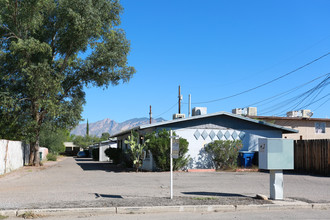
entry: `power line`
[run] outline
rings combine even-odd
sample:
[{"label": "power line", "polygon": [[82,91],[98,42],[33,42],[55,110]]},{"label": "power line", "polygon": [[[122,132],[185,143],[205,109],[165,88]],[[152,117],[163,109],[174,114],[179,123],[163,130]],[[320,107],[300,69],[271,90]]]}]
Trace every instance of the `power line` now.
[{"label": "power line", "polygon": [[[282,112],[286,111],[285,112],[298,109],[298,107],[298,106],[302,106],[299,109],[301,109],[305,108],[310,105],[320,100],[320,98],[316,101],[315,100],[320,94],[329,83],[330,85],[330,76],[328,76],[318,84],[312,88],[307,91],[297,95],[293,97],[276,104],[269,107],[263,110],[260,114],[265,114],[275,111],[273,110],[277,110],[285,108],[285,110],[282,110],[281,113],[277,113],[279,114],[283,114]],[[303,103],[305,103],[304,107],[303,105],[302,107]],[[271,109],[268,112],[267,109]]]},{"label": "power line", "polygon": [[330,52],[327,53],[303,65],[289,72],[274,79],[262,84],[257,86],[232,95],[216,99],[208,101],[199,102],[191,103],[194,104],[203,104],[215,102],[231,98],[247,93],[262,87],[274,82],[287,76],[310,65],[315,62],[316,62],[329,55],[330,53]]},{"label": "power line", "polygon": [[321,107],[322,106],[329,101],[330,101],[330,98],[328,99],[324,102],[319,105],[319,106],[314,109],[314,111],[315,111]]},{"label": "power line", "polygon": [[[298,86],[286,91],[270,97],[254,103],[247,105],[246,106],[246,107],[251,106],[253,106],[264,102],[269,100],[273,100],[278,97],[279,98],[280,98],[289,94],[315,81],[325,76],[326,76],[330,75],[330,73],[326,73],[328,74],[325,74],[316,78],[312,79],[312,80]],[[270,103],[268,102],[264,104]],[[262,105],[264,105],[263,103]]]},{"label": "power line", "polygon": [[157,118],[162,115],[165,114],[174,108],[178,103],[177,102],[167,110],[164,112],[156,116],[153,117],[156,118]]},{"label": "power line", "polygon": [[320,98],[316,100],[313,100],[313,101],[309,103],[304,106],[300,107],[303,109],[306,108],[311,105],[318,102],[319,101],[329,96],[330,94],[329,92],[328,94],[327,94]]}]

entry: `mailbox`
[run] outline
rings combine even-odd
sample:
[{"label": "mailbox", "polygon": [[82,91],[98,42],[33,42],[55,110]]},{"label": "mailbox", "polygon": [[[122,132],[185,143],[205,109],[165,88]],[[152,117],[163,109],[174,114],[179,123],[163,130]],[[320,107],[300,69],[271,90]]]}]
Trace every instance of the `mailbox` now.
[{"label": "mailbox", "polygon": [[293,140],[289,139],[271,138],[260,138],[259,141],[259,169],[272,170],[279,170],[294,169],[294,155]]}]

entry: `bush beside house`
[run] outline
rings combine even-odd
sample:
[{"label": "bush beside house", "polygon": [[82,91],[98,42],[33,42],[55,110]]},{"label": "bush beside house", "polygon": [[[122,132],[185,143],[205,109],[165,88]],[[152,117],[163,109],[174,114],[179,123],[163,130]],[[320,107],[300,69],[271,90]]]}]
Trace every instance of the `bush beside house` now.
[{"label": "bush beside house", "polygon": [[121,162],[121,149],[117,148],[112,148],[110,147],[105,150],[106,157],[107,155],[112,161],[112,163],[116,164],[120,164]]},{"label": "bush beside house", "polygon": [[93,149],[92,150],[92,156],[93,160],[98,161],[99,161],[99,148],[95,148]]},{"label": "bush beside house", "polygon": [[210,154],[214,165],[216,169],[223,169],[232,168],[237,166],[237,163],[239,152],[242,148],[242,142],[239,140],[234,141],[226,140],[227,141],[221,140],[214,140],[216,141],[210,143],[205,147],[205,151],[209,154]]},{"label": "bush beside house", "polygon": [[[158,170],[165,171],[170,171],[170,132],[164,129],[157,132],[150,133],[145,136],[146,139],[149,139],[149,141],[146,145],[146,150],[150,150],[155,161],[156,166]],[[188,149],[189,144],[187,140],[183,138],[179,138],[179,158],[173,160],[173,169],[178,170],[182,169],[188,165],[189,159],[189,155],[187,155]],[[174,132],[173,135],[177,135]]]}]

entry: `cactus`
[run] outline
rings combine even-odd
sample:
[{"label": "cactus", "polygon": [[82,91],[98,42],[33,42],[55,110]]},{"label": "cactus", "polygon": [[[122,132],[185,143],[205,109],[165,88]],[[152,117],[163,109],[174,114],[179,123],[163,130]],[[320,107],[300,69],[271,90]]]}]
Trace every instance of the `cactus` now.
[{"label": "cactus", "polygon": [[128,136],[128,140],[125,140],[125,143],[129,145],[131,158],[136,169],[136,171],[137,173],[140,166],[142,163],[142,157],[143,151],[146,147],[146,143],[150,142],[148,141],[150,140],[145,140],[143,144],[138,144],[139,140],[139,136],[135,133],[135,135],[132,130],[130,136]]}]

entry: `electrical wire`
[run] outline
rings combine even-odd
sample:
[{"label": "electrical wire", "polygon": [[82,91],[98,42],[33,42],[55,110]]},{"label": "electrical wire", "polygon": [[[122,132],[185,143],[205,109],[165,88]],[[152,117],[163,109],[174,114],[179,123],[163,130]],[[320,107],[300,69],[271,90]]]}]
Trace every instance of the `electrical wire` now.
[{"label": "electrical wire", "polygon": [[[325,76],[326,76],[330,75],[330,73],[328,73],[313,79],[312,80],[298,86],[291,89],[275,95],[268,98],[262,100],[245,106],[246,107],[253,106],[257,105],[266,101],[273,100],[277,100],[274,98],[281,98],[301,88],[321,78]],[[265,103],[261,105],[264,105],[270,103],[268,102]],[[269,101],[272,102],[274,101]]]},{"label": "electrical wire", "polygon": [[254,87],[232,95],[216,99],[207,101],[197,102],[191,103],[194,104],[203,104],[215,102],[231,98],[247,93],[257,89],[265,86],[274,82],[287,76],[304,68],[316,62],[329,55],[330,53],[330,52],[327,53],[303,65],[291,71],[276,78],[262,84]]},{"label": "electrical wire", "polygon": [[[281,112],[274,115],[282,115],[286,113],[287,111],[291,111],[299,109],[303,109],[315,103],[316,102],[320,101],[320,99],[316,100],[316,99],[321,93],[325,88],[327,86],[330,84],[330,76],[328,76],[318,84],[312,88],[307,91],[285,100],[279,103],[277,103],[263,110],[260,114],[267,114],[271,112],[274,112],[274,109],[279,110],[285,108],[285,110],[281,110]],[[323,96],[322,99],[324,98]]]},{"label": "electrical wire", "polygon": [[154,117],[155,118],[157,118],[162,115],[167,113],[175,107],[178,103],[177,101],[176,103],[167,110],[164,112]]},{"label": "electrical wire", "polygon": [[321,107],[322,106],[329,101],[330,101],[330,98],[328,99],[320,105],[313,110],[315,111]]}]

